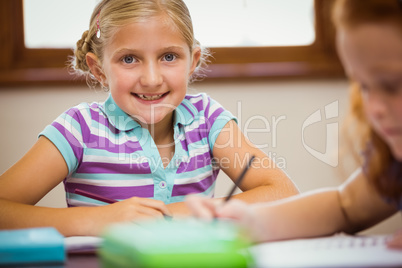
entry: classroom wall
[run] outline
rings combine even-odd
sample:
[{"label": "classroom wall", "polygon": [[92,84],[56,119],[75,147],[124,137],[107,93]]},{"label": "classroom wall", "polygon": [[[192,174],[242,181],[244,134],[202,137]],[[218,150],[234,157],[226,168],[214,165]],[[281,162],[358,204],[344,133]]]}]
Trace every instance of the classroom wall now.
[{"label": "classroom wall", "polygon": [[[342,121],[346,113],[348,102],[347,81],[343,79],[331,79],[327,80],[316,80],[268,81],[264,80],[223,82],[197,82],[188,93],[206,92],[238,117],[240,127],[244,131],[251,141],[261,147],[294,181],[302,192],[322,187],[330,187],[339,185],[353,169],[351,158],[341,155],[340,144],[336,144],[342,137],[341,131]],[[40,131],[66,109],[81,102],[103,101],[107,97],[107,93],[89,89],[85,86],[73,87],[42,87],[6,88],[0,89],[0,115],[1,131],[0,148],[1,154],[0,173],[2,173],[22,156],[34,143]],[[39,202],[40,206],[65,207],[63,186],[59,185]],[[365,232],[371,234],[390,233],[400,228],[402,220],[399,214],[389,220]],[[222,171],[218,178],[216,196],[225,196],[232,182]],[[341,174],[340,163],[346,163],[345,174]]]}]

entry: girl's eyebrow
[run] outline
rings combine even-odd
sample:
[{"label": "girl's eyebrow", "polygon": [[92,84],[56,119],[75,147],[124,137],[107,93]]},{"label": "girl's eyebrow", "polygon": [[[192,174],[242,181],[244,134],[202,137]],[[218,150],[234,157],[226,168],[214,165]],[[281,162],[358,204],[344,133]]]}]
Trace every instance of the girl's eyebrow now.
[{"label": "girl's eyebrow", "polygon": [[[126,48],[121,48],[113,52],[113,56],[117,55],[126,54],[133,54],[140,53],[140,50],[136,49]],[[186,49],[181,46],[168,46],[170,47],[165,47],[159,50],[158,52],[160,53],[169,51],[184,52],[185,50]]]},{"label": "girl's eyebrow", "polygon": [[113,57],[117,55],[127,54],[134,53],[135,55],[136,50],[131,49],[127,48],[121,48],[113,52]]},{"label": "girl's eyebrow", "polygon": [[185,51],[185,49],[181,46],[168,46],[170,47],[163,48],[162,51],[176,50],[177,52],[177,50],[180,51]]}]

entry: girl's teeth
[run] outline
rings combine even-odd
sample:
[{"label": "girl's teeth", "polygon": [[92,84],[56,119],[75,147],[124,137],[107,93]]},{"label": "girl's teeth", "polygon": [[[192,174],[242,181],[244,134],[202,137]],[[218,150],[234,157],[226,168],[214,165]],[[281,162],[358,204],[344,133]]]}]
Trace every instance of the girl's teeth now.
[{"label": "girl's teeth", "polygon": [[162,95],[158,95],[150,96],[142,95],[138,94],[139,97],[144,100],[156,100],[162,97],[163,93]]}]

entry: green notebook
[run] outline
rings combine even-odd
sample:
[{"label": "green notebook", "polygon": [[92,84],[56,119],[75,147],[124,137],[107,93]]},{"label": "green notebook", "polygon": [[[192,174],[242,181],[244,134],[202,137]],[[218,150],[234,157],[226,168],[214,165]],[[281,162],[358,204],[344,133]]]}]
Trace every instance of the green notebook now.
[{"label": "green notebook", "polygon": [[101,247],[98,252],[101,259],[102,267],[212,267],[245,267],[250,266],[253,262],[248,250],[249,241],[242,233],[238,227],[231,222],[219,221],[208,223],[195,220],[174,220],[172,221],[161,221],[143,222],[140,224],[121,224],[115,225],[108,229],[102,236],[104,240]]}]

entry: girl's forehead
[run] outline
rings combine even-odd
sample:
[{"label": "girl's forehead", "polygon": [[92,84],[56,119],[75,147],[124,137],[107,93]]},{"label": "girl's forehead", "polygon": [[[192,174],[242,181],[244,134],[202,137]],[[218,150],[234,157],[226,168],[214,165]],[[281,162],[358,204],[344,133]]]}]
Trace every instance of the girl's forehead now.
[{"label": "girl's forehead", "polygon": [[337,40],[338,38],[338,46],[349,53],[349,57],[354,56],[360,56],[360,60],[364,61],[368,56],[375,61],[381,61],[385,59],[396,59],[394,58],[402,59],[402,33],[397,27],[393,27],[388,24],[368,24],[349,29],[345,29],[338,31]]},{"label": "girl's forehead", "polygon": [[340,29],[337,35],[338,51],[347,72],[351,75],[359,77],[372,77],[376,76],[380,73],[397,73],[402,74],[402,33],[397,27],[393,27],[388,24],[368,24],[347,29]]},{"label": "girl's forehead", "polygon": [[145,50],[149,51],[154,50],[159,50],[163,47],[180,47],[183,49],[187,50],[191,49],[180,31],[170,23],[159,17],[145,20],[135,21],[127,24],[120,27],[116,27],[116,30],[105,47],[105,52],[114,54],[116,50],[121,50],[122,48],[131,49]]},{"label": "girl's forehead", "polygon": [[111,37],[113,38],[116,33],[129,29],[134,30],[141,31],[144,29],[151,28],[148,26],[152,26],[155,28],[163,29],[164,31],[168,31],[169,33],[174,34],[180,35],[184,38],[182,32],[178,26],[174,23],[173,19],[168,16],[164,14],[157,14],[157,15],[138,17],[127,20],[123,23],[120,24],[113,27]]}]

